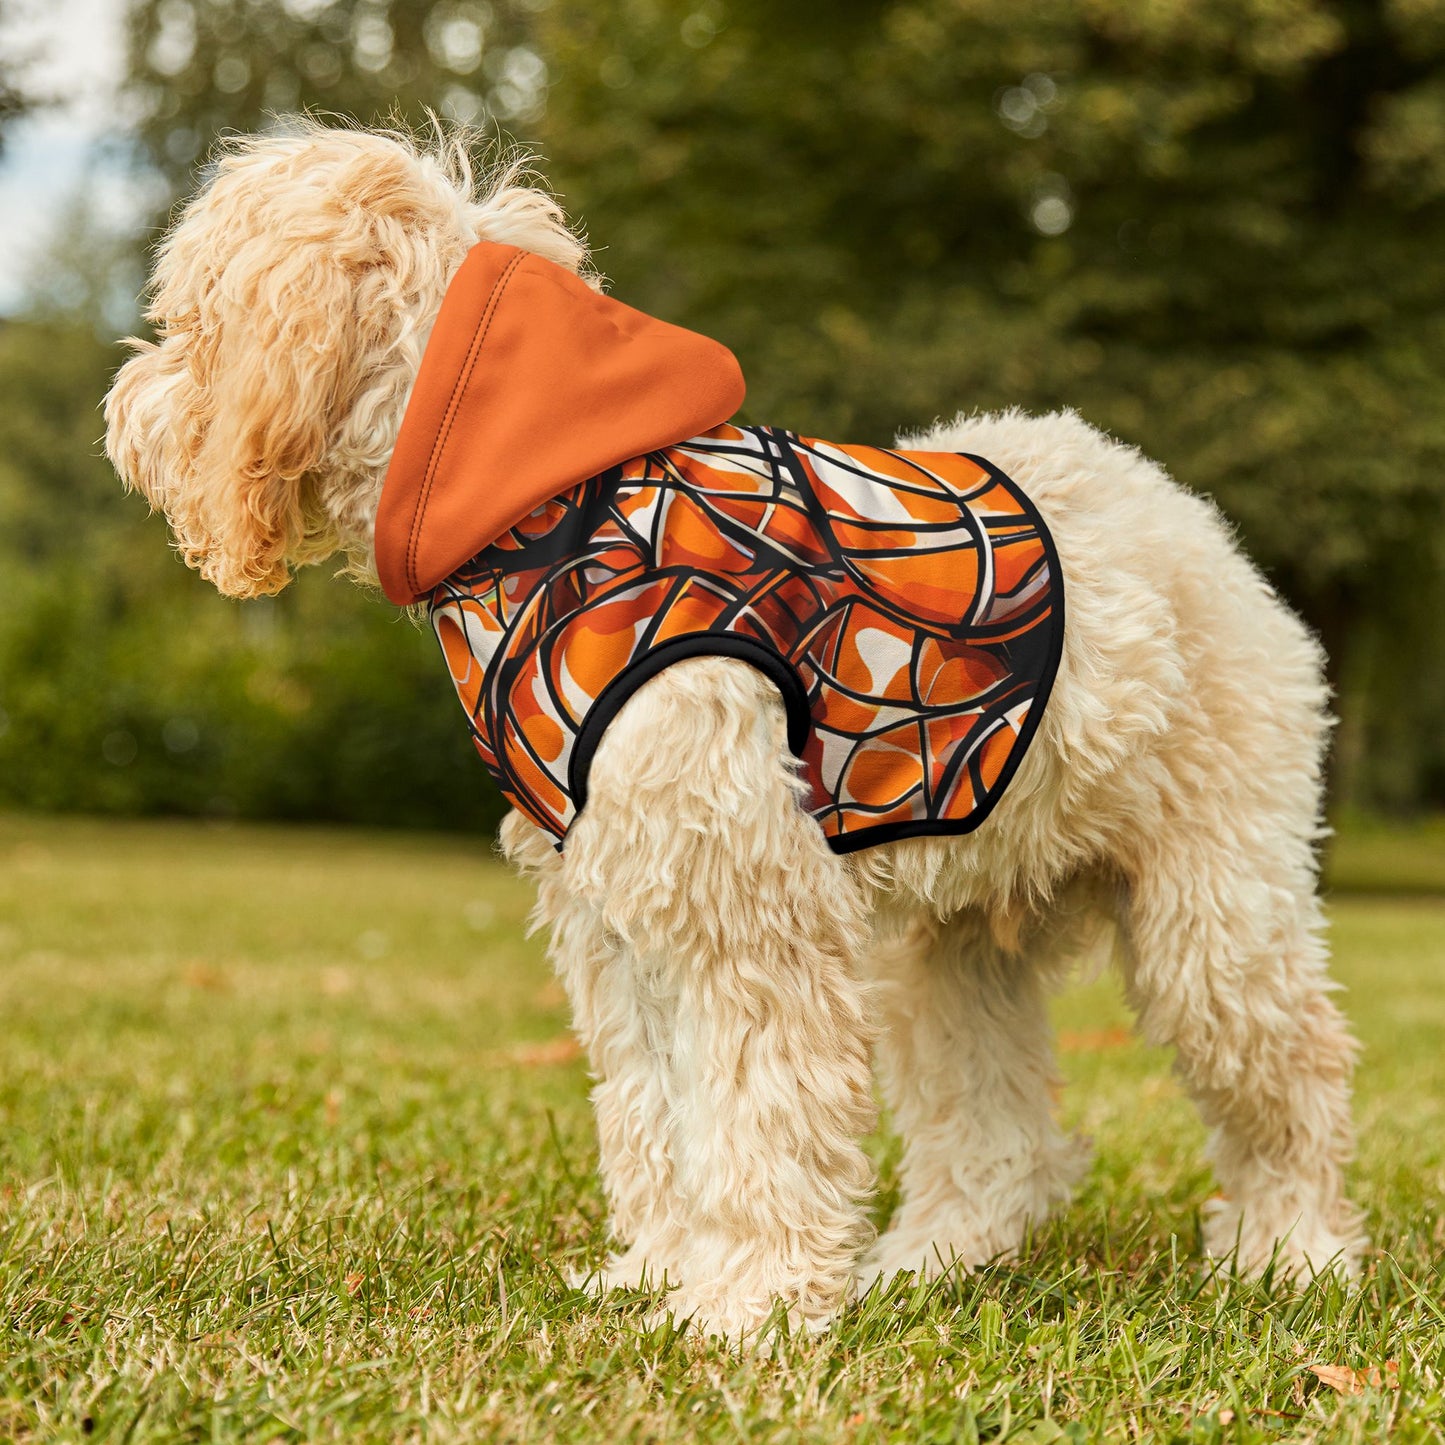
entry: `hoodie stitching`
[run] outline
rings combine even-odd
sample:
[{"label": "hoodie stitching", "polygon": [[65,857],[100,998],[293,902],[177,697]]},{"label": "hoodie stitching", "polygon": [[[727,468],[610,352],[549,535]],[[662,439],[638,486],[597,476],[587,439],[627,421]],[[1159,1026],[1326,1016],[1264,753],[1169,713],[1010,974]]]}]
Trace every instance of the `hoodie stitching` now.
[{"label": "hoodie stitching", "polygon": [[408,541],[406,568],[408,582],[414,595],[420,591],[416,568],[420,534],[440,458],[460,407],[460,400],[467,387],[499,304],[501,296],[516,269],[525,258],[526,252],[518,251],[494,283],[470,345],[466,361],[454,385],[443,422],[430,453]]}]

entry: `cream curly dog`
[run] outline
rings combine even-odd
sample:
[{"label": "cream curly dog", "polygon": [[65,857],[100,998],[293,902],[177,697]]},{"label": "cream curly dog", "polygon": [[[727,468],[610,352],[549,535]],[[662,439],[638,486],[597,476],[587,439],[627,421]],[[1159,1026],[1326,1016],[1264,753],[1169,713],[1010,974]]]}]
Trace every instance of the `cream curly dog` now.
[{"label": "cream curly dog", "polygon": [[[666,1279],[670,1312],[731,1339],[757,1332],[781,1299],[796,1323],[822,1328],[863,1280],[984,1263],[1017,1249],[1026,1228],[1067,1199],[1086,1159],[1052,1115],[1049,989],[1114,920],[1127,991],[1147,1040],[1174,1047],[1179,1073],[1212,1131],[1211,1157],[1225,1197],[1208,1217],[1206,1246],[1247,1270],[1353,1271],[1364,1242],[1341,1180],[1351,1148],[1349,1086],[1354,1046],[1332,998],[1316,883],[1326,699],[1317,645],[1238,550],[1214,508],[1069,412],[1034,418],[1012,411],[955,419],[900,444],[914,452],[982,457],[1025,496],[1051,537],[1068,607],[1051,695],[1037,695],[1032,739],[983,827],[841,850],[807,808],[790,708],[777,680],[746,654],[678,655],[609,710],[563,850],[530,805],[503,826],[506,855],[536,877],[551,948],[594,1074],[602,1172],[618,1251],[594,1278],[602,1287]],[[158,340],[138,343],[107,398],[108,452],[122,478],[166,514],[185,560],[231,597],[277,592],[298,566],[340,555],[360,580],[377,578],[382,492],[428,346],[450,285],[474,251],[500,266],[473,339],[511,327],[525,349],[530,321],[523,300],[495,298],[553,295],[562,316],[624,317],[586,272],[586,253],[550,198],[512,171],[479,186],[453,141],[429,151],[395,136],[308,126],[231,144],[159,248],[150,312]],[[877,1240],[868,1223],[873,1058],[904,1146],[899,1212]],[[709,416],[712,477],[744,443],[776,462],[791,434],[729,427]],[[481,589],[454,588],[454,616],[482,619]],[[661,349],[689,336],[626,312]],[[455,540],[442,523],[407,545]],[[412,574],[403,601],[437,581]]]}]

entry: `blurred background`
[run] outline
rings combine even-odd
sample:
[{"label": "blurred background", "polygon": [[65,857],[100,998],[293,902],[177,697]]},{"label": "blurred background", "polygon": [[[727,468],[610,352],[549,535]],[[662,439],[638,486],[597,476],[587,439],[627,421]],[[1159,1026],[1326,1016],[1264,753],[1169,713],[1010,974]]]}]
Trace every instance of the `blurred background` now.
[{"label": "blurred background", "polygon": [[530,149],[622,299],[728,343],[750,380],[746,418],[871,443],[966,408],[1069,406],[1163,462],[1182,483],[1217,500],[1251,553],[1326,643],[1340,717],[1330,784],[1337,815],[1418,813],[1445,808],[1445,38],[1442,0],[437,0],[0,0],[0,805],[42,810],[326,820],[477,830],[502,810],[471,750],[434,643],[386,604],[315,568],[278,599],[242,604],[221,600],[168,552],[163,524],[122,493],[101,452],[99,403],[137,317],[146,256],[171,205],[195,185],[217,133],[260,128],[303,106],[362,120],[422,123],[426,107]]}]

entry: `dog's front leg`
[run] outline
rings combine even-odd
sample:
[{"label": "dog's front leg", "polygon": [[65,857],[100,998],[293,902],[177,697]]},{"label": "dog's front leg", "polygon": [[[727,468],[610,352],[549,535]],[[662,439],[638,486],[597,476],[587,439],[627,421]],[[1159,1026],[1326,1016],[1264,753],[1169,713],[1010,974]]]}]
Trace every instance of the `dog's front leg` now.
[{"label": "dog's front leg", "polygon": [[675,1279],[687,1221],[679,1217],[667,1144],[671,1021],[676,1003],[666,985],[608,925],[596,900],[570,883],[569,869],[543,833],[515,811],[503,822],[502,841],[506,857],[538,883],[538,902],[534,921],[550,929],[549,956],[568,996],[574,1029],[586,1053],[595,1082],[591,1096],[597,1119],[600,1175],[609,1210],[608,1232],[617,1249],[601,1268],[579,1273],[577,1281],[599,1293],[615,1287],[655,1286]]},{"label": "dog's front leg", "polygon": [[593,762],[587,808],[569,835],[562,869],[571,891],[594,907],[628,965],[609,974],[621,995],[608,1001],[614,1011],[644,1024],[646,1067],[666,1098],[665,1110],[632,1110],[642,1129],[663,1131],[633,1151],[667,1163],[650,1174],[665,1195],[657,1212],[668,1220],[669,1311],[705,1331],[737,1340],[757,1332],[781,1300],[795,1325],[821,1328],[846,1298],[856,1257],[871,1235],[864,1211],[872,1173],[859,1141],[874,1121],[863,992],[852,966],[864,933],[864,906],[851,875],[798,806],[778,697],[766,679],[745,664],[717,659],[677,663],[638,691],[610,727]]}]

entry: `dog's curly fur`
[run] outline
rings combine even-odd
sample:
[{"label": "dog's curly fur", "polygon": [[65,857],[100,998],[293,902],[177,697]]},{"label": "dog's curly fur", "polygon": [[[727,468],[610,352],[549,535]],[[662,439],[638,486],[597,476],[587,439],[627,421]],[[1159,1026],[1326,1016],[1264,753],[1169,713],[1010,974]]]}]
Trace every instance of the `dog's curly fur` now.
[{"label": "dog's curly fur", "polygon": [[[1365,1241],[1341,1183],[1351,1146],[1349,1084],[1354,1047],[1332,999],[1315,884],[1326,707],[1319,648],[1237,549],[1217,512],[1140,455],[1067,414],[1006,413],[959,417],[904,444],[987,455],[1030,494],[1055,538],[1069,595],[1064,655],[1052,696],[1022,768],[986,826],[965,837],[905,841],[839,858],[801,809],[779,696],[749,665],[724,658],[681,661],[641,688],[608,730],[591,771],[589,803],[561,854],[516,813],[503,826],[504,851],[538,880],[539,906],[594,1074],[602,1172],[619,1250],[594,1277],[601,1286],[666,1280],[669,1310],[730,1339],[757,1332],[780,1299],[799,1325],[822,1327],[862,1280],[1008,1257],[1027,1227],[1068,1198],[1086,1154],[1053,1120],[1047,992],[1114,921],[1128,994],[1148,1040],[1175,1047],[1179,1072],[1212,1129],[1212,1159],[1225,1196],[1207,1220],[1206,1245],[1249,1271],[1353,1270]],[[278,591],[296,566],[341,553],[355,576],[371,576],[371,523],[410,387],[448,282],[477,238],[515,243],[581,273],[587,253],[551,199],[514,167],[479,185],[461,144],[301,124],[286,133],[231,142],[158,251],[150,313],[159,339],[138,343],[107,399],[108,451],[123,478],[167,514],[185,560],[230,596]],[[891,1116],[905,1138],[900,1210],[876,1242],[866,1219],[872,1173],[860,1142],[876,1122],[869,1059],[876,1053]]]}]

